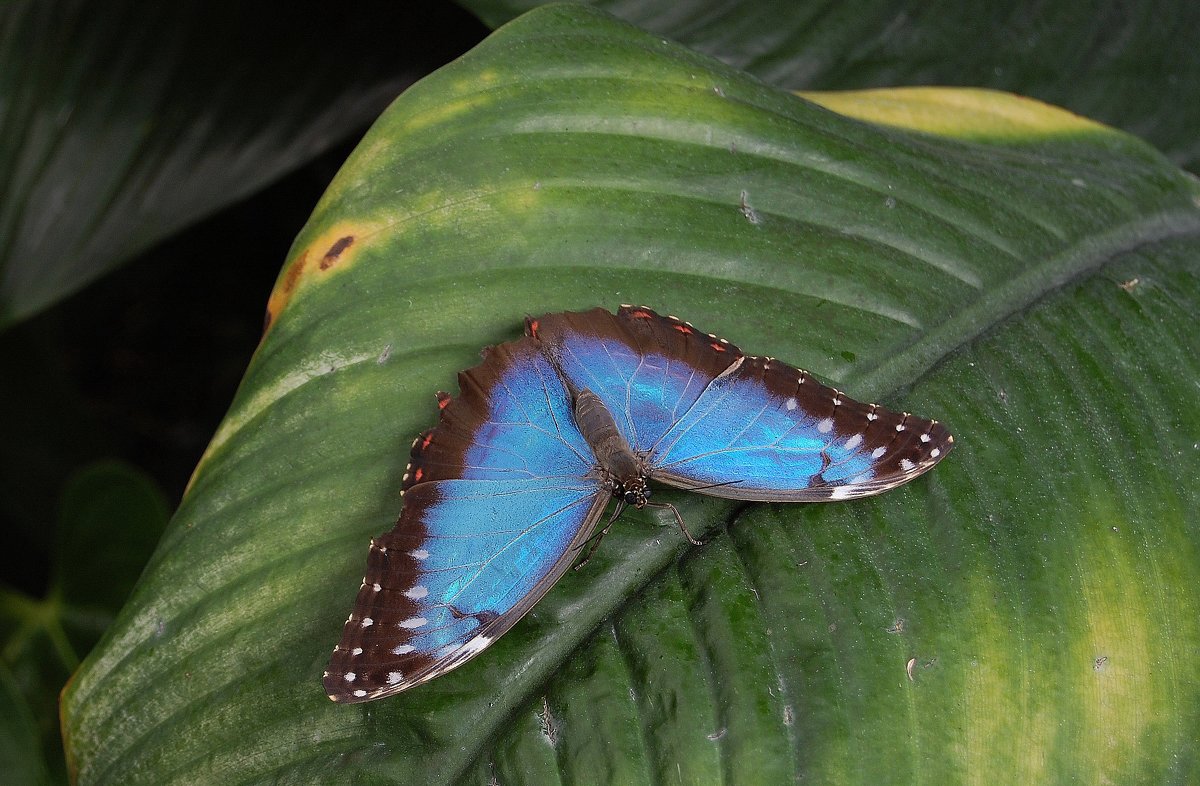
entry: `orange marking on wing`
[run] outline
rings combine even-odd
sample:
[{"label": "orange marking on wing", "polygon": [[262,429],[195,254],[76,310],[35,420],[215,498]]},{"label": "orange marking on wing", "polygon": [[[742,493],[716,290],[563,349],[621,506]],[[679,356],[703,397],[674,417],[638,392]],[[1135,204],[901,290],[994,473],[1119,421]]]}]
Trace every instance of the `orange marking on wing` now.
[{"label": "orange marking on wing", "polygon": [[681,325],[673,325],[674,329],[684,334],[691,335],[694,331],[686,325],[679,324]]},{"label": "orange marking on wing", "polygon": [[642,310],[637,310],[629,312],[629,316],[634,318],[649,319],[653,318],[653,315],[646,311]]},{"label": "orange marking on wing", "polygon": [[419,482],[422,478],[424,473],[422,468],[418,467],[415,471],[413,478],[414,478],[414,483]]},{"label": "orange marking on wing", "polygon": [[725,352],[726,348],[721,344],[716,342],[711,342],[710,347],[714,350],[720,352]]},{"label": "orange marking on wing", "polygon": [[421,450],[427,449],[430,444],[432,440],[432,433],[426,435],[421,444]]},{"label": "orange marking on wing", "polygon": [[538,338],[539,321],[535,319],[529,323],[529,327],[530,335],[535,338]]},{"label": "orange marking on wing", "polygon": [[444,410],[448,406],[452,399],[449,393],[441,392],[437,393],[438,408]]}]

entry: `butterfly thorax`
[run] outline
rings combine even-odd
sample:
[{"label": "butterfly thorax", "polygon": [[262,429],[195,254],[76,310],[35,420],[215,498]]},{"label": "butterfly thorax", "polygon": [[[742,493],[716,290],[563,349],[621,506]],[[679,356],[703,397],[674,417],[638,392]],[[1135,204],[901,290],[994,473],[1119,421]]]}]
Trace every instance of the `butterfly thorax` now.
[{"label": "butterfly thorax", "polygon": [[612,415],[600,398],[589,390],[585,389],[575,393],[574,408],[575,419],[582,435],[592,449],[597,461],[598,469],[611,486],[613,495],[626,504],[639,508],[646,505],[651,493],[644,468],[644,462],[635,454],[618,428]]}]

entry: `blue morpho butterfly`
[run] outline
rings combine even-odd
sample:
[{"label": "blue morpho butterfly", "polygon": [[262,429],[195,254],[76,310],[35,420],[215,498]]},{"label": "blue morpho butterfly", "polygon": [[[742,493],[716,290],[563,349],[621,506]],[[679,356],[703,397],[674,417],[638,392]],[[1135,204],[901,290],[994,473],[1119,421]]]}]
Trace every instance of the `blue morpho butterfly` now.
[{"label": "blue morpho butterfly", "polygon": [[524,338],[487,349],[482,364],[459,374],[460,397],[439,394],[440,423],[416,439],[402,486],[404,505],[395,529],[371,542],[366,575],[323,679],[328,696],[336,702],[364,702],[400,692],[444,674],[479,653],[521,619],[579,557],[612,498],[616,501],[608,527],[626,506],[670,508],[687,535],[677,511],[668,504],[651,503],[650,480],[719,497],[757,501],[800,502],[848,499],[881,493],[927,472],[953,447],[953,437],[940,423],[854,401],[797,369],[769,358],[746,356],[734,345],[643,307],[623,306],[615,316],[602,308],[527,318]]}]

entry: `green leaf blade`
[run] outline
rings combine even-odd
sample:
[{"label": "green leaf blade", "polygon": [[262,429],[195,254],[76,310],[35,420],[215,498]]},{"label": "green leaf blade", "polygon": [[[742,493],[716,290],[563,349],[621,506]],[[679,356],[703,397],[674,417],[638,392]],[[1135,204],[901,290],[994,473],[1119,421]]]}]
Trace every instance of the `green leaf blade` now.
[{"label": "green leaf blade", "polygon": [[[1052,7],[1030,2],[985,3],[871,2],[835,6],[788,0],[588,0],[591,5],[785,89],[838,90],[925,85],[991,88],[1034,97],[1121,128],[1151,142],[1179,165],[1195,173],[1200,165],[1200,152],[1194,131],[1200,116],[1200,66],[1186,37],[1176,33],[1200,25],[1200,9],[1186,0],[1138,6],[1061,1]],[[494,28],[533,8],[547,4],[547,0],[461,0],[486,24]]]},{"label": "green leaf blade", "polygon": [[[1145,748],[1176,751],[1196,721],[1185,677],[1195,672],[1194,628],[1157,600],[1169,585],[1194,607],[1196,530],[1181,483],[1199,460],[1182,445],[1175,464],[1158,458],[1151,412],[1130,404],[1145,395],[1186,432],[1196,424],[1181,381],[1163,377],[1188,346],[1178,322],[1196,302],[1196,185],[1139,142],[1046,109],[1052,126],[1000,144],[912,134],[841,117],[582,8],[561,6],[531,14],[404,95],[365,138],[299,236],[271,299],[268,333],[161,546],[116,626],[76,677],[63,706],[79,783],[290,779],[399,781],[578,771],[590,718],[580,696],[599,695],[622,744],[649,783],[685,769],[696,780],[796,774],[852,783],[1078,771],[1132,782],[1186,759],[1138,755]],[[584,571],[569,573],[526,619],[467,667],[393,699],[350,708],[329,704],[318,681],[362,569],[367,539],[392,526],[409,440],[437,416],[432,394],[476,361],[478,347],[516,337],[522,314],[640,301],[677,313],[755,353],[777,356],[846,385],[848,392],[946,420],[960,446],[931,476],[878,499],[823,506],[739,506],[674,493],[692,531],[729,534],[688,554],[672,520],[626,516]],[[1083,535],[1094,510],[1078,503],[1129,470],[1147,477],[1121,483],[1121,510],[1142,539],[1108,552]],[[1120,731],[1111,757],[1086,757],[1104,729],[1075,709],[1081,702],[1107,719],[1115,706],[1145,713],[1152,700],[1167,719]],[[1109,641],[1136,690],[1096,693],[1091,669]],[[1077,413],[1121,412],[1124,442],[1098,433]],[[1094,608],[1119,610],[1137,645],[1106,637]],[[1171,283],[1131,309],[1121,285],[1141,276]],[[1136,660],[1182,648],[1165,683]],[[1141,584],[1136,600],[1114,596],[1108,568]],[[1121,385],[1106,381],[1106,362],[1120,363]],[[1129,443],[1148,457],[1124,470]],[[1138,574],[1152,561],[1167,575]]]}]

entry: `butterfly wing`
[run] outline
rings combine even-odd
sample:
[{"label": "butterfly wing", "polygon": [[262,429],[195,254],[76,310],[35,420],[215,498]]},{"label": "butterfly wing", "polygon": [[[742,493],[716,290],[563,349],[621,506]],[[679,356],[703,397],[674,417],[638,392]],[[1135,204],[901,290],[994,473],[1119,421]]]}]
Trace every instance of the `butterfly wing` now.
[{"label": "butterfly wing", "polygon": [[584,312],[565,312],[527,320],[526,333],[539,341],[543,352],[554,360],[555,367],[579,389],[588,389],[600,397],[633,450],[646,455],[692,406],[711,382],[742,354],[738,348],[720,339],[700,333],[690,325],[672,317],[661,317],[648,309],[623,306],[616,315],[599,308]]},{"label": "butterfly wing", "polygon": [[736,346],[674,318],[661,316],[644,307],[623,306],[616,315],[603,310],[549,315],[528,322],[526,331],[543,342],[543,350],[570,381],[599,395],[634,450],[646,457],[652,479],[714,496],[761,501],[816,501],[851,498],[879,493],[913,479],[934,466],[951,449],[954,440],[942,424],[857,401],[811,378],[807,373],[773,359],[745,356]]},{"label": "butterfly wing", "polygon": [[350,703],[370,700],[402,691],[458,666],[481,651],[522,617],[568,568],[611,496],[598,479],[587,477],[595,461],[574,422],[569,399],[556,372],[529,338],[491,348],[482,364],[459,375],[460,398],[439,397],[443,411],[437,427],[417,438],[403,486],[404,506],[395,529],[371,542],[366,575],[323,680],[328,696],[335,701]]},{"label": "butterfly wing", "polygon": [[650,459],[652,478],[671,485],[728,498],[763,501],[821,501],[856,498],[880,493],[912,480],[932,468],[953,447],[953,437],[941,423],[854,400],[814,380],[803,371],[771,359],[745,356],[712,382],[684,416],[659,440]]}]

